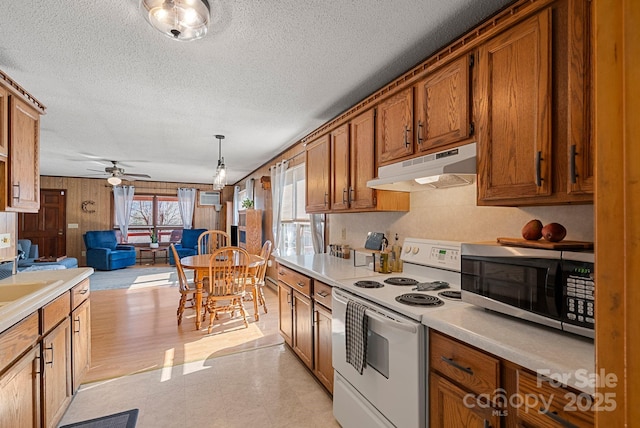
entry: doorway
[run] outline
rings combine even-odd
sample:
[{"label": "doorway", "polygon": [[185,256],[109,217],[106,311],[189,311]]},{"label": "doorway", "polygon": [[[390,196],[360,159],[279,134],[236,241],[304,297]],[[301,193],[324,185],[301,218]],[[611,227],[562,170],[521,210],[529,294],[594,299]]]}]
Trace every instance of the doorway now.
[{"label": "doorway", "polygon": [[38,213],[20,213],[18,216],[18,235],[19,239],[30,239],[33,244],[37,244],[39,248],[39,255],[46,257],[58,257],[66,255],[66,190],[52,189],[40,189],[40,208]]}]

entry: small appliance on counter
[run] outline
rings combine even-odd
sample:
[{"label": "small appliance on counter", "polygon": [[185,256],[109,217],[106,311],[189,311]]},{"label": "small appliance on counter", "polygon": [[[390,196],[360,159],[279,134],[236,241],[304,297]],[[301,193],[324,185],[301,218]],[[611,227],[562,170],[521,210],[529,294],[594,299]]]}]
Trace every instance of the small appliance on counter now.
[{"label": "small appliance on counter", "polygon": [[462,244],[461,283],[463,301],[495,311],[583,336],[593,338],[595,325],[594,310],[595,301],[594,260],[593,252],[563,251],[507,246],[490,243]]}]

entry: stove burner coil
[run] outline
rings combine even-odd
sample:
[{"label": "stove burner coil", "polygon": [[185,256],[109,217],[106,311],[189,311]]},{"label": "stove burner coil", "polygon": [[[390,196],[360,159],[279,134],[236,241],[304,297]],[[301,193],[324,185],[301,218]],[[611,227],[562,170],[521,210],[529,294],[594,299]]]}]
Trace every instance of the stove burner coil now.
[{"label": "stove burner coil", "polygon": [[446,298],[454,300],[461,300],[461,291],[457,290],[446,290],[448,291],[443,291],[438,293],[438,295],[444,298]]},{"label": "stove burner coil", "polygon": [[384,286],[384,285],[376,281],[366,280],[362,280],[354,283],[354,286],[362,288],[380,288]]},{"label": "stove burner coil", "polygon": [[412,286],[418,284],[418,281],[410,278],[402,277],[392,277],[385,279],[384,282],[391,285],[404,286]]},{"label": "stove burner coil", "polygon": [[418,293],[407,293],[396,297],[396,301],[406,304],[416,306],[439,306],[445,304],[442,300],[435,296]]}]

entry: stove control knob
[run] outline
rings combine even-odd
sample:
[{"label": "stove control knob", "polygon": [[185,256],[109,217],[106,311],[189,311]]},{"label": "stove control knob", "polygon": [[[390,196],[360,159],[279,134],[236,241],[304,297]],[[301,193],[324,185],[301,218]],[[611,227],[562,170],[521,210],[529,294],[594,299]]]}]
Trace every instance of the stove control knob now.
[{"label": "stove control knob", "polygon": [[419,254],[417,253],[421,250],[420,249],[419,247],[415,247],[412,252],[414,255]]},{"label": "stove control knob", "polygon": [[409,253],[411,251],[412,247],[410,246],[406,246],[404,250],[405,253]]}]

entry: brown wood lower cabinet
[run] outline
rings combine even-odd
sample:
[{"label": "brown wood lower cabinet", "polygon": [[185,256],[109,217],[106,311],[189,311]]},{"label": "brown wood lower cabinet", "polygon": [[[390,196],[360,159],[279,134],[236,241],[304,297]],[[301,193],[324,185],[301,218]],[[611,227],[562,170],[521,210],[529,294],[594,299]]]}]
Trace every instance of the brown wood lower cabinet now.
[{"label": "brown wood lower cabinet", "polygon": [[333,394],[333,375],[331,337],[331,287],[284,266],[280,265],[278,269],[279,317],[279,330],[285,341],[294,351],[301,361],[306,365],[329,392]]},{"label": "brown wood lower cabinet", "polygon": [[90,366],[91,337],[90,302],[88,299],[73,310],[71,317],[73,325],[72,326],[73,331],[72,344],[72,360],[73,368],[72,372],[73,376],[72,381],[73,393],[77,391],[81,383]]},{"label": "brown wood lower cabinet", "polygon": [[0,376],[0,401],[2,410],[0,410],[0,427],[5,428],[15,427],[28,428],[41,426],[40,415],[40,347],[37,345],[11,366],[5,373]]},{"label": "brown wood lower cabinet", "polygon": [[68,315],[59,325],[46,335],[42,342],[42,359],[43,365],[42,378],[43,427],[55,427],[62,417],[72,398],[71,375],[71,327]]},{"label": "brown wood lower cabinet", "polygon": [[[429,398],[430,426],[439,428],[488,427],[528,427],[533,428],[594,427],[594,418],[591,410],[592,396],[567,387],[552,384],[532,372],[509,361],[501,359],[432,329],[429,334]],[[576,402],[570,401],[574,396]]]}]

